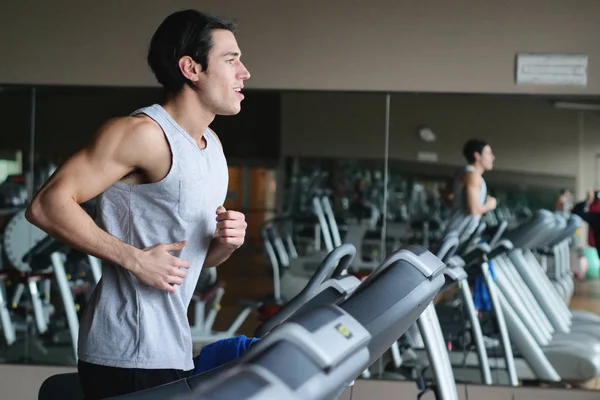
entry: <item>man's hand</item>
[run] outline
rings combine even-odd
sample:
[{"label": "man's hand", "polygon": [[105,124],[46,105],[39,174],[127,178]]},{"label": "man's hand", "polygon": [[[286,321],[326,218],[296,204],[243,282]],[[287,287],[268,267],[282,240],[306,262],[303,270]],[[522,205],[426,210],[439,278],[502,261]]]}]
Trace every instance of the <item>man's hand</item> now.
[{"label": "man's hand", "polygon": [[243,245],[245,238],[247,225],[244,214],[236,211],[226,210],[223,206],[219,206],[216,211],[217,217],[217,228],[215,234],[221,244],[229,249],[235,250]]},{"label": "man's hand", "polygon": [[490,196],[487,196],[486,202],[485,205],[488,210],[494,210],[497,206],[497,201],[494,197]]},{"label": "man's hand", "polygon": [[190,263],[169,254],[169,252],[181,250],[185,247],[186,241],[166,244],[162,243],[143,249],[137,258],[134,268],[131,268],[131,272],[141,281],[150,286],[173,293],[176,291],[175,285],[181,285],[184,279],[187,275],[186,269],[190,268]]}]

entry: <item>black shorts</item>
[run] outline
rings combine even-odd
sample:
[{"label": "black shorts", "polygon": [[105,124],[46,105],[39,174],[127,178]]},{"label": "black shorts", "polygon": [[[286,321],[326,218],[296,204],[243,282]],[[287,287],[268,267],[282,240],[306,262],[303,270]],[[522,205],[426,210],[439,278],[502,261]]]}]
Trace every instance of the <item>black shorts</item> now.
[{"label": "black shorts", "polygon": [[79,378],[84,394],[84,400],[98,400],[130,393],[158,386],[188,377],[191,371],[186,371],[170,369],[132,369],[111,367],[99,365],[78,361],[78,372]]}]

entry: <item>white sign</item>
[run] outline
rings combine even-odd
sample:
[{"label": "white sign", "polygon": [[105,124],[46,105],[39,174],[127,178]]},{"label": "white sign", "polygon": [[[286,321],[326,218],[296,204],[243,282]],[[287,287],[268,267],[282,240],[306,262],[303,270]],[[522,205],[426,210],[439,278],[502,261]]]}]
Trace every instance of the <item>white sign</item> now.
[{"label": "white sign", "polygon": [[587,86],[588,55],[536,54],[517,54],[516,81],[517,84],[529,84],[568,85]]}]

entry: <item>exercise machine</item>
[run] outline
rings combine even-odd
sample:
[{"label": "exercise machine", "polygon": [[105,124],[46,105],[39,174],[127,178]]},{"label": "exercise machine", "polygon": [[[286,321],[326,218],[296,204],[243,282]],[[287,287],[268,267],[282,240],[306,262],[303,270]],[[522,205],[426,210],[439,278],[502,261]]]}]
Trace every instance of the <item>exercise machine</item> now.
[{"label": "exercise machine", "polygon": [[[505,318],[498,300],[498,290],[492,277],[489,260],[494,257],[505,249],[506,243],[497,239],[506,225],[499,225],[498,229],[488,241],[495,244],[493,251],[488,243],[482,242],[481,234],[486,230],[485,224],[474,217],[460,222],[463,231],[450,231],[446,234],[459,237],[459,245],[457,250],[447,262],[447,274],[450,281],[457,283],[461,296],[461,301],[450,308],[442,311],[447,320],[449,311],[451,315],[455,314],[458,307],[464,307],[467,319],[463,317],[459,319],[461,334],[459,338],[470,337],[475,346],[475,352],[466,346],[470,340],[463,340],[463,349],[457,348],[447,350],[455,377],[461,382],[480,382],[487,385],[492,385],[492,368],[506,371],[506,375],[496,374],[496,383],[518,386],[518,379],[515,367],[511,343]],[[496,332],[488,332],[485,337],[473,299],[468,278],[479,275],[485,284],[493,309],[489,317],[500,332],[498,340],[490,340],[489,335]],[[504,353],[498,355],[500,349]],[[441,326],[450,329],[448,325]],[[470,335],[465,334],[470,330]]]},{"label": "exercise machine", "polygon": [[[314,197],[312,200],[313,212],[317,219],[324,244],[323,249],[304,255],[295,255],[290,253],[290,249],[294,247],[288,244],[287,248],[281,236],[275,227],[265,228],[265,246],[271,246],[276,258],[271,260],[273,268],[275,288],[280,287],[280,300],[283,302],[296,296],[305,286],[326,255],[336,247],[340,246],[341,242],[334,243],[319,197]],[[279,283],[279,287],[276,276],[280,276]],[[280,267],[278,272],[277,270],[275,263]]]},{"label": "exercise machine", "polygon": [[[230,337],[235,336],[237,331],[253,309],[261,305],[261,301],[252,302],[246,301],[243,309],[234,320],[227,330],[218,332],[211,330],[219,308],[220,301],[224,293],[224,286],[216,280],[216,269],[206,269],[202,273],[193,298],[195,309],[194,323],[191,327],[192,337],[194,344],[206,344]],[[328,278],[332,276],[340,276],[345,273],[356,252],[352,245],[344,245],[336,248],[327,254],[314,271],[313,275],[305,286],[290,302],[284,303],[278,312],[280,317],[286,313],[290,315],[311,298],[315,295],[321,284]],[[258,337],[264,336],[277,323],[278,319],[271,316],[258,329]],[[332,281],[332,285],[337,285],[340,290],[344,290],[341,282]],[[205,313],[208,307],[209,312]]]},{"label": "exercise machine", "polygon": [[545,210],[539,210],[517,230],[508,233],[505,237],[515,245],[508,255],[498,260],[498,268],[497,281],[507,302],[530,334],[529,346],[535,348],[534,343],[541,349],[556,374],[555,381],[581,382],[594,378],[600,373],[600,323],[594,318],[575,320],[563,299],[538,262],[531,250],[543,246],[547,240],[553,241],[557,232],[552,228],[556,226],[556,220],[553,214]]},{"label": "exercise machine", "polygon": [[[440,333],[436,341],[440,349],[433,347],[422,338],[418,331],[406,336],[408,344],[413,351],[417,359],[421,359],[426,355],[431,359],[431,354],[443,354],[448,353],[446,359],[455,380],[462,382],[480,382],[486,385],[492,385],[493,383],[486,345],[468,281],[468,275],[464,268],[467,263],[454,251],[446,252],[444,247],[454,242],[457,250],[458,245],[458,233],[449,233],[444,240],[442,247],[438,253],[438,257],[445,261],[446,267],[444,271],[446,278],[446,283],[443,290],[456,286],[460,293],[460,300],[458,306],[454,301],[451,307],[441,305],[436,308],[430,306],[436,314],[436,324],[442,333],[444,325],[440,323],[437,317],[441,309],[448,320],[448,310],[451,317],[456,314],[456,308],[463,307],[466,318],[460,313],[461,317],[458,322],[461,326],[457,336],[462,339],[462,346],[466,347],[468,343],[473,342],[479,366],[479,379],[470,375],[472,374],[459,373],[459,369],[453,371],[452,367],[461,365],[460,358],[472,357],[471,350],[467,348],[448,348],[445,339],[447,335]],[[432,365],[435,373],[435,366],[441,363],[430,360],[430,365]]]},{"label": "exercise machine", "polygon": [[[355,276],[344,274],[355,252],[354,248],[347,244],[333,250],[322,264],[323,267],[307,287],[295,298],[288,303],[275,314],[264,324],[257,329],[256,337],[262,337],[268,334],[270,330],[284,322],[293,315],[303,313],[327,304],[337,304],[345,299],[362,283]],[[83,397],[76,372],[74,373],[57,375],[50,378],[41,386],[39,396],[40,400],[48,400],[56,398],[78,400]],[[203,378],[214,376],[226,366],[203,373]],[[329,279],[321,282],[322,277],[332,275]]]},{"label": "exercise machine", "polygon": [[[21,210],[12,216],[5,228],[2,240],[3,248],[8,264],[3,267],[3,276],[11,281],[11,298],[5,285],[0,289],[4,294],[0,306],[0,315],[7,346],[0,356],[3,362],[32,362],[38,364],[54,364],[75,365],[78,328],[78,314],[85,306],[87,296],[101,277],[101,265],[98,259],[76,252],[49,236],[43,231],[29,223],[25,217],[25,210]],[[52,284],[55,283],[60,302],[51,302]],[[57,309],[64,314],[64,318],[58,317]],[[10,303],[10,310],[4,306]]]},{"label": "exercise machine", "polygon": [[[530,249],[536,249],[549,237],[554,235],[555,220],[552,214],[542,210],[524,222],[512,229],[505,231],[500,240],[492,247],[485,243],[480,243],[468,254],[464,256],[467,266],[481,264],[486,288],[490,294],[493,313],[497,318],[501,341],[505,354],[505,360],[490,355],[490,365],[506,369],[508,373],[508,383],[513,386],[518,386],[518,380],[538,381],[558,383],[586,381],[595,377],[599,372],[600,360],[598,350],[598,339],[584,333],[573,332],[567,333],[558,332],[540,305],[540,301],[544,296],[558,307],[555,311],[568,310]],[[474,359],[466,359],[463,368],[472,368],[477,365]],[[531,276],[529,284],[524,283],[523,276]],[[531,292],[533,287],[537,288],[541,298]],[[496,276],[491,278],[490,263]]]},{"label": "exercise machine", "polygon": [[576,230],[579,229],[583,222],[581,218],[574,214],[567,216],[559,212],[555,212],[554,215],[556,222],[555,235],[548,238],[547,243],[537,250],[542,268],[543,268],[566,305],[570,303],[574,290],[573,275],[570,268],[570,246],[572,238]]},{"label": "exercise machine", "polygon": [[[355,289],[349,297],[336,305],[330,304],[297,312],[275,328],[241,358],[205,373],[151,389],[115,398],[121,400],[143,399],[147,400],[192,399],[202,396],[213,399],[224,398],[268,399],[275,398],[329,399],[341,394],[356,377],[383,354],[413,324],[431,302],[444,283],[443,269],[445,264],[421,246],[411,246],[394,253]],[[40,391],[40,400],[48,399],[44,396],[54,383],[67,393],[66,381],[76,384],[76,374],[60,374],[45,381]]]},{"label": "exercise machine", "polygon": [[[459,232],[450,231],[444,238],[437,252],[437,257],[446,263],[444,271],[446,282],[442,291],[447,290],[453,287],[457,286],[462,299],[452,301],[451,307],[430,305],[417,322],[417,326],[411,328],[404,337],[402,341],[402,345],[409,348],[402,353],[402,369],[408,369],[416,372],[412,379],[428,378],[433,375],[433,382],[439,382],[444,380],[466,382],[466,381],[479,382],[488,385],[493,383],[488,357],[486,343],[483,335],[467,278],[469,274],[464,270],[465,262],[456,252],[459,247]],[[458,333],[462,333],[463,342],[467,341],[475,343],[475,350],[479,363],[479,379],[468,374],[456,374],[460,371],[451,369],[457,365],[456,359],[461,356],[466,357],[470,350],[451,347],[447,344],[446,338],[450,338],[447,331],[448,327],[441,324],[438,316],[442,311],[445,322],[455,314],[455,308],[463,307],[467,314],[460,313]],[[425,323],[426,317],[430,317],[429,328]],[[422,365],[425,358],[429,360],[429,365]],[[452,389],[446,389],[449,394]]]},{"label": "exercise machine", "polygon": [[355,247],[349,244],[344,244],[337,247],[327,255],[303,289],[295,297],[285,304],[270,318],[259,326],[255,331],[254,336],[261,338],[268,334],[272,329],[283,322],[293,314],[307,308],[313,308],[320,304],[333,304],[351,293],[360,281],[356,277],[346,274],[348,268],[354,258],[356,251]]},{"label": "exercise machine", "polygon": [[393,254],[367,277],[347,299],[337,305],[326,305],[292,316],[249,350],[247,354],[208,378],[200,375],[155,388],[115,398],[121,400],[148,399],[194,399],[204,396],[211,399],[228,398],[262,399],[283,398],[314,400],[335,398],[345,391],[349,384],[374,362],[413,325],[444,284],[444,264],[430,252],[419,246],[411,246],[400,250]]}]

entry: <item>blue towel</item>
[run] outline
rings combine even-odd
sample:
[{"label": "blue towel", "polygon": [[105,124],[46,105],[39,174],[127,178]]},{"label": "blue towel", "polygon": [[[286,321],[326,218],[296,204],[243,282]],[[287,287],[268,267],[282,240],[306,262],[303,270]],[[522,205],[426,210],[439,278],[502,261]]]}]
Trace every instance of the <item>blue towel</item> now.
[{"label": "blue towel", "polygon": [[[474,284],[473,299],[475,308],[481,311],[490,311],[492,307],[488,292],[486,287],[485,282],[481,274],[479,274],[475,277]],[[491,279],[495,281],[495,275],[492,261],[489,259],[488,263]]]},{"label": "blue towel", "polygon": [[199,355],[194,358],[194,368],[189,375],[196,375],[207,371],[234,360],[240,357],[249,350],[252,345],[261,339],[255,338],[249,338],[243,335],[241,335],[214,342],[203,347]]}]

